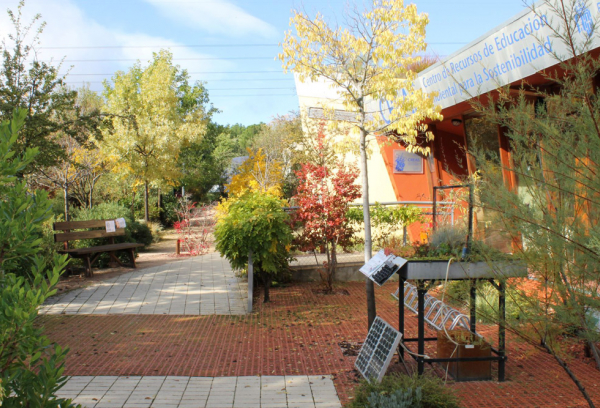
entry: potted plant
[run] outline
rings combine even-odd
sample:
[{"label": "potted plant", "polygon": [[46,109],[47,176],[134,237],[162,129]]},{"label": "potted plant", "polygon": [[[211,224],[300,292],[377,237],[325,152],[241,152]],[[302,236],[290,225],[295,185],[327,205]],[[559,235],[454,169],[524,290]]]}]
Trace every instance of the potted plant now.
[{"label": "potted plant", "polygon": [[[438,339],[437,344],[437,352],[438,358],[458,358],[491,357],[491,346],[481,337],[466,330],[440,330],[437,334]],[[491,361],[458,361],[441,364],[456,381],[478,381],[491,380]]]},{"label": "potted plant", "polygon": [[466,230],[457,226],[447,225],[438,228],[430,237],[428,243],[419,243],[394,247],[390,246],[385,248],[386,252],[408,259],[408,263],[403,273],[405,279],[428,279],[443,280],[447,278],[451,280],[462,279],[480,279],[522,277],[527,276],[527,269],[525,264],[509,254],[503,253],[478,241],[472,242],[467,253],[466,249]]}]

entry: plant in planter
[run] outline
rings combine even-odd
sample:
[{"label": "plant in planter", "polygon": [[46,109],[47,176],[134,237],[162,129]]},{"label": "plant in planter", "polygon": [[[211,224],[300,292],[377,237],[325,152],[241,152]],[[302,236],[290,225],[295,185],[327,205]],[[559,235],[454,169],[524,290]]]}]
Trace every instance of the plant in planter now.
[{"label": "plant in planter", "polygon": [[[438,358],[461,358],[484,357],[491,357],[491,346],[483,338],[465,330],[440,330],[437,335],[438,339],[437,344],[437,350]],[[451,376],[457,381],[474,381],[491,380],[491,361],[460,361],[445,363],[443,365]]]}]

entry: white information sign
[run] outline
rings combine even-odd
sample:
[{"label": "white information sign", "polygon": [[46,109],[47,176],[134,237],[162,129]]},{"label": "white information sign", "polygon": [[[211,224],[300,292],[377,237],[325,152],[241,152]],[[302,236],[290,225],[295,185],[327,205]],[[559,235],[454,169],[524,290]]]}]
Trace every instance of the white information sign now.
[{"label": "white information sign", "polygon": [[116,228],[126,228],[126,222],[124,218],[119,218],[115,220]]},{"label": "white information sign", "polygon": [[115,221],[111,220],[109,221],[105,221],[105,226],[106,232],[110,233],[111,232],[115,232],[116,230],[116,228]]},{"label": "white information sign", "polygon": [[358,270],[366,276],[369,277],[384,264],[388,257],[385,253],[383,249],[382,249],[365,264]]},{"label": "white information sign", "polygon": [[378,285],[381,286],[397,272],[407,261],[403,258],[394,256],[393,254],[389,255],[385,254],[384,250],[381,250],[364,265],[358,270]]}]

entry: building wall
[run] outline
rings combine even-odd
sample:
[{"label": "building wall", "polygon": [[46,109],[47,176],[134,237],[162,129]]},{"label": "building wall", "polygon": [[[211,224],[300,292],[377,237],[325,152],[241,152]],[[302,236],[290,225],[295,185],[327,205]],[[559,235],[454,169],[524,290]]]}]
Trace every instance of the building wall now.
[{"label": "building wall", "polygon": [[[352,123],[338,123],[340,130],[335,132],[329,131],[327,121],[319,119],[308,118],[308,112],[309,108],[322,107],[326,102],[331,108],[343,110],[343,106],[333,100],[319,97],[307,97],[299,96],[300,106],[304,132],[308,135],[315,135],[320,125],[324,125],[325,132],[332,136],[339,138],[339,141],[350,145],[348,150],[353,150],[354,154],[346,154],[346,161],[355,164],[360,167],[358,152],[358,136],[352,136],[349,132],[352,127]],[[370,202],[389,202],[397,200],[388,172],[387,168],[376,141],[372,140],[369,144],[370,153],[367,161],[367,165],[369,185],[369,198]],[[362,204],[362,198],[357,202]],[[361,184],[360,178],[356,183]]]}]

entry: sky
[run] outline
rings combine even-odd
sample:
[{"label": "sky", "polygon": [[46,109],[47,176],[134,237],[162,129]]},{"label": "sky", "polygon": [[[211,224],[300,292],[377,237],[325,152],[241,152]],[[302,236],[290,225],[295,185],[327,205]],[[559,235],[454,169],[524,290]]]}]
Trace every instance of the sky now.
[{"label": "sky", "polygon": [[[220,124],[252,124],[271,121],[276,115],[284,115],[299,108],[292,74],[284,74],[277,57],[293,9],[301,9],[313,16],[317,11],[332,21],[341,16],[349,1],[343,0],[60,0],[25,0],[22,25],[27,25],[37,13],[46,24],[36,49],[37,58],[57,65],[63,60],[61,70],[70,86],[77,87],[88,84],[92,90],[102,92],[102,80],[110,79],[116,70],[125,71],[139,59],[144,67],[156,51],[167,48],[173,53],[174,63],[189,71],[192,80],[205,82],[211,102],[220,112],[213,119]],[[428,53],[442,56],[449,55],[523,10],[523,0],[415,0],[418,10],[429,15],[430,21],[427,31]],[[17,10],[18,0],[0,0],[0,37],[5,39],[14,29],[5,10]]]}]

